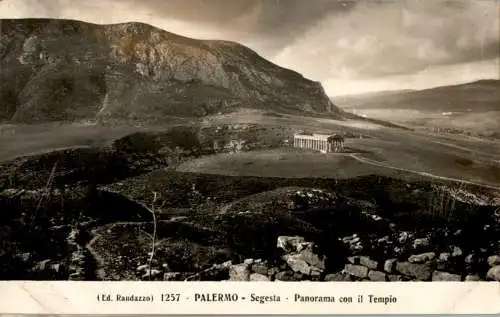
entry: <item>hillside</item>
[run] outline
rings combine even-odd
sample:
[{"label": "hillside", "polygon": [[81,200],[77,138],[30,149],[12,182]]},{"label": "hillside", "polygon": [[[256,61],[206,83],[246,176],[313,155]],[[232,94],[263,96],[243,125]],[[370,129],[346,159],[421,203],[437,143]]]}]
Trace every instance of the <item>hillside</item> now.
[{"label": "hillside", "polygon": [[329,113],[334,117],[340,117],[341,112],[326,96],[320,83],[311,81],[296,72],[279,67],[264,59],[253,51],[237,43],[222,41],[202,41],[179,36],[142,23],[130,23],[110,25],[99,25],[67,20],[37,19],[1,19],[0,64],[0,121],[25,122],[91,120],[106,121],[161,121],[170,117],[194,117],[246,108],[263,109],[287,113]]},{"label": "hillside", "polygon": [[390,109],[390,108],[407,109],[422,111],[444,112],[448,111],[459,112],[479,112],[500,110],[500,80],[482,80],[474,82],[450,86],[445,86],[422,90],[408,90],[378,93],[336,97],[332,98],[334,102],[343,107]]}]

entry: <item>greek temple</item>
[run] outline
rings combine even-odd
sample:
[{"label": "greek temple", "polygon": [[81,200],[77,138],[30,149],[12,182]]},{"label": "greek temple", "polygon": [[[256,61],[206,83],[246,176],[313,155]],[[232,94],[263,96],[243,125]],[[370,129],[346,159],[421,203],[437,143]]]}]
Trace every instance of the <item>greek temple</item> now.
[{"label": "greek temple", "polygon": [[328,134],[295,134],[294,139],[293,146],[297,148],[302,148],[315,150],[324,153],[338,152],[342,152],[344,148],[344,139],[341,135],[335,134],[334,135]]}]

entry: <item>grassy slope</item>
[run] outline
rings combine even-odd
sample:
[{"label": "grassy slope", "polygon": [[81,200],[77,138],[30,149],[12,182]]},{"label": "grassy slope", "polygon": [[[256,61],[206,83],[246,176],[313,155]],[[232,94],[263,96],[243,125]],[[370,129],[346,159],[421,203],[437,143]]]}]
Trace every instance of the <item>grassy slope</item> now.
[{"label": "grassy slope", "polygon": [[470,109],[475,112],[500,110],[500,80],[484,80],[460,85],[439,87],[430,89],[410,91],[406,91],[376,94],[378,93],[338,97],[332,98],[341,106],[353,106],[361,108],[400,108],[424,111],[466,111]]}]

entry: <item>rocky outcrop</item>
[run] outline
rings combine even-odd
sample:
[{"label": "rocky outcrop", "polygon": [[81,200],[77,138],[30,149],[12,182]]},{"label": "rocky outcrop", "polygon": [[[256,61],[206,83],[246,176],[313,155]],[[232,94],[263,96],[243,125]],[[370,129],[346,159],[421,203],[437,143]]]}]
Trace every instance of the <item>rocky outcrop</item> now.
[{"label": "rocky outcrop", "polygon": [[[277,248],[286,253],[274,262],[250,259],[246,259],[243,263],[237,264],[228,263],[224,266],[218,266],[229,271],[229,281],[325,281],[329,282],[344,281],[370,281],[374,282],[409,281],[436,281],[440,282],[475,281],[487,280],[494,281],[500,281],[500,265],[495,264],[496,256],[490,256],[488,261],[492,266],[486,271],[466,274],[456,271],[450,263],[438,267],[436,261],[446,261],[443,256],[438,260],[433,252],[411,255],[406,261],[402,259],[387,259],[383,261],[379,261],[366,256],[350,256],[345,259],[346,264],[343,270],[336,272],[328,271],[332,268],[325,266],[326,258],[318,255],[315,251],[315,243],[306,241],[302,236],[279,236],[277,242]],[[410,259],[420,259],[417,261],[410,261]]]},{"label": "rocky outcrop", "polygon": [[0,44],[0,81],[2,85],[0,92],[0,119],[22,122],[97,119],[101,121],[159,121],[164,122],[171,116],[196,117],[247,108],[255,108],[278,112],[327,113],[339,117],[341,112],[324,93],[321,84],[306,79],[296,72],[279,67],[266,60],[253,51],[237,43],[221,41],[203,41],[182,37],[141,23],[129,23],[110,25],[96,25],[77,21],[42,19],[23,19],[19,20],[1,20],[2,36]]}]

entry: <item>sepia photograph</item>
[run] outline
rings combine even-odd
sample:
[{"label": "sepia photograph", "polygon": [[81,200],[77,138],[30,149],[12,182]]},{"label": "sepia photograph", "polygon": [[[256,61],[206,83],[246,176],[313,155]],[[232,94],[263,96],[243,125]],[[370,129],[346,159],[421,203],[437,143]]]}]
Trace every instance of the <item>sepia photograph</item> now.
[{"label": "sepia photograph", "polygon": [[0,281],[180,281],[443,282],[500,281],[500,1],[493,0],[205,0],[0,0]]}]

